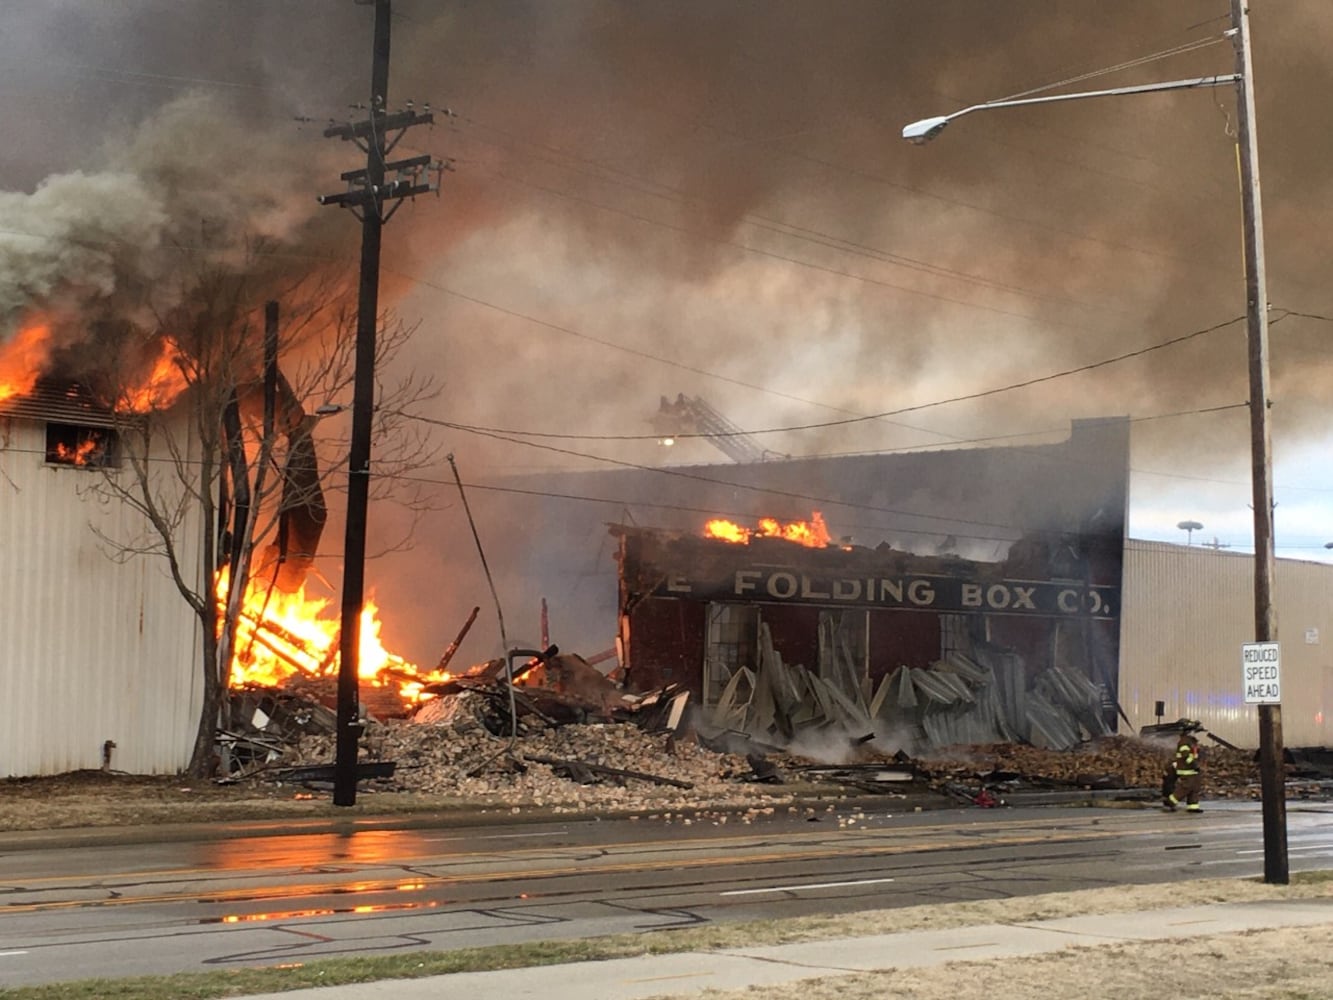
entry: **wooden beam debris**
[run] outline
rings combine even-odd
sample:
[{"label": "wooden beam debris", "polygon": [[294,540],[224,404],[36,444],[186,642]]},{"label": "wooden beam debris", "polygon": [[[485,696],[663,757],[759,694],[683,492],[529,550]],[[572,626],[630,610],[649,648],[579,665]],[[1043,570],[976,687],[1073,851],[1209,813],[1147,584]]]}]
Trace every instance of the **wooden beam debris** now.
[{"label": "wooden beam debris", "polygon": [[286,629],[270,621],[258,619],[249,614],[242,612],[239,616],[239,621],[248,628],[250,641],[263,646],[284,662],[306,676],[313,677],[318,676],[323,672],[320,666],[313,667],[301,661],[297,654],[307,657],[311,662],[320,663],[320,655],[311,651],[309,644]]},{"label": "wooden beam debris", "polygon": [[438,661],[436,671],[445,671],[476,619],[480,610],[480,606],[475,606],[468,618],[453,641],[448,645]]}]

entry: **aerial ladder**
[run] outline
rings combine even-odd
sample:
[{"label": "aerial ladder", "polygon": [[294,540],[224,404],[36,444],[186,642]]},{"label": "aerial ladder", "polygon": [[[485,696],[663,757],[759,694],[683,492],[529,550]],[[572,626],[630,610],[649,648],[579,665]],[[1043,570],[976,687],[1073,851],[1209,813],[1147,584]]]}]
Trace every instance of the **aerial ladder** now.
[{"label": "aerial ladder", "polygon": [[703,437],[737,463],[761,462],[770,457],[787,457],[762,447],[749,434],[733,423],[699,396],[688,397],[681,393],[672,401],[662,395],[659,410],[653,421],[654,427],[664,444],[674,443],[674,437],[690,434]]}]

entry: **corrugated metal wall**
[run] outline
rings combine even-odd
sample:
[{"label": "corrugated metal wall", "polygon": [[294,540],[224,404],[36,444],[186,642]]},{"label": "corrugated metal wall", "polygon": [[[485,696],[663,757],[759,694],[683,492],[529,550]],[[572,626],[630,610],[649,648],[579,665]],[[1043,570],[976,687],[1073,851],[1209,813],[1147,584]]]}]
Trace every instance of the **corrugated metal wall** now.
[{"label": "corrugated metal wall", "polygon": [[[88,492],[103,473],[44,464],[45,424],[21,419],[0,419],[0,777],[51,774],[101,766],[103,742],[115,741],[112,768],[137,773],[173,773],[188,764],[201,698],[198,621],[176,589],[162,557],[138,554],[119,564],[111,559],[90,524],[109,537],[127,540],[142,536],[143,524],[124,504],[100,502]],[[201,572],[198,543],[182,553],[187,579]],[[200,539],[198,512],[182,529],[181,538]]]},{"label": "corrugated metal wall", "polygon": [[[1155,722],[1154,701],[1165,701],[1164,721],[1187,717],[1201,720],[1207,729],[1242,747],[1258,745],[1258,708],[1244,704],[1241,683],[1241,644],[1254,640],[1253,556],[1199,547],[1130,540],[1126,543],[1123,593],[1120,692],[1121,704],[1136,728]],[[1283,741],[1286,746],[1329,746],[1333,738],[1333,565],[1278,559],[1275,592],[1281,659]]]}]

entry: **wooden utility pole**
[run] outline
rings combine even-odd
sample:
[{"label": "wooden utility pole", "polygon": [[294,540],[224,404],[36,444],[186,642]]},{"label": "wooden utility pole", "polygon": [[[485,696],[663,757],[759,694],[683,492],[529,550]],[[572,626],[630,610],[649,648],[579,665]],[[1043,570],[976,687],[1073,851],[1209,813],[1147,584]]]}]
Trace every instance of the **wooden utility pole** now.
[{"label": "wooden utility pole", "polygon": [[[1238,129],[1243,213],[1250,396],[1249,404],[1252,454],[1252,493],[1255,555],[1254,568],[1255,642],[1276,642],[1278,637],[1273,594],[1275,571],[1272,480],[1271,433],[1268,416],[1271,400],[1265,260],[1255,124],[1255,104],[1247,0],[1231,0],[1232,38],[1235,49],[1238,107]],[[1289,881],[1281,713],[1280,704],[1262,704],[1258,706],[1264,852],[1264,882],[1286,885]]]},{"label": "wooden utility pole", "polygon": [[[390,60],[391,0],[357,0],[358,4],[375,6],[371,95],[367,120],[327,128],[323,135],[353,142],[366,153],[366,168],[343,173],[348,191],[319,198],[321,204],[349,207],[363,222],[355,358],[341,614],[333,804],[346,807],[356,804],[357,749],[361,728],[358,679],[362,608],[364,604],[365,556],[373,422],[379,273],[383,226],[404,198],[437,190],[440,167],[428,154],[392,163],[385,160],[407,128],[434,122],[429,110],[388,113],[387,96]],[[435,173],[435,184],[422,178],[426,172]]]}]

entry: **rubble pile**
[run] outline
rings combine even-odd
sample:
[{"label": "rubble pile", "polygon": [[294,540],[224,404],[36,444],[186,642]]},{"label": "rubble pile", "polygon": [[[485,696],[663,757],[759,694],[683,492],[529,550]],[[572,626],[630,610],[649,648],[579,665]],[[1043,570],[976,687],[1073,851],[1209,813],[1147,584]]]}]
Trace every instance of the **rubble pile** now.
[{"label": "rubble pile", "polygon": [[[1158,787],[1175,747],[1174,742],[1111,735],[1093,740],[1067,751],[1055,752],[1027,745],[1011,743],[950,747],[930,754],[918,763],[931,773],[932,782],[967,782],[1000,789],[1021,785],[1040,788],[1149,789]],[[1254,752],[1219,746],[1206,746],[1203,753],[1205,795],[1223,798],[1259,798],[1259,770]]]},{"label": "rubble pile", "polygon": [[[491,734],[466,711],[456,711],[453,721],[434,724],[395,720],[369,724],[362,740],[362,760],[397,762],[391,788],[425,794],[454,796],[480,804],[547,808],[556,813],[614,810],[674,810],[729,809],[789,803],[792,790],[749,782],[752,769],[743,756],[711,751],[695,741],[664,733],[648,733],[633,725],[620,723],[573,724],[527,733],[513,740]],[[333,736],[321,735],[301,739],[276,762],[274,769],[327,762],[334,756]]]},{"label": "rubble pile", "polygon": [[[978,805],[997,805],[1026,791],[1069,790],[1125,791],[1126,797],[1151,802],[1175,748],[1174,732],[1135,737],[1101,736],[1061,751],[1013,741],[954,745],[913,757],[901,750],[889,754],[877,740],[828,740],[817,758],[756,740],[743,730],[700,731],[681,710],[682,696],[668,689],[632,704],[599,701],[594,712],[560,713],[588,700],[585,692],[573,698],[571,684],[517,688],[511,712],[507,686],[473,679],[420,706],[412,718],[367,719],[358,754],[359,776],[366,791],[396,791],[446,798],[486,808],[542,808],[554,813],[639,812],[650,814],[769,809],[815,795],[830,798],[863,794],[904,797],[933,793]],[[252,689],[234,695],[234,714],[246,731],[232,733],[231,768],[225,780],[280,780],[318,789],[331,787],[335,720],[329,707],[287,692]],[[1259,771],[1255,753],[1217,742],[1204,749],[1205,796],[1215,798],[1260,798]],[[1333,762],[1310,752],[1287,766],[1289,797],[1326,797],[1333,788]]]}]

